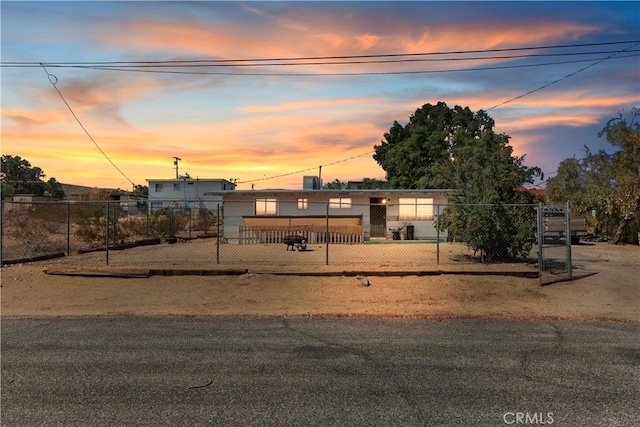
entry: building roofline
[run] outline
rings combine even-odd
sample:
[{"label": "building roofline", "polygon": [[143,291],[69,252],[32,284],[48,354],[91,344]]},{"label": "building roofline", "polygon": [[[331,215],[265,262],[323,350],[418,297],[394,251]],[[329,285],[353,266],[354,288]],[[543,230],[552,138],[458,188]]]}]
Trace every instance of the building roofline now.
[{"label": "building roofline", "polygon": [[335,190],[331,189],[301,190],[271,189],[273,190],[231,190],[217,192],[223,196],[232,195],[260,195],[283,194],[332,195],[355,195],[378,194],[382,195],[387,194],[443,194],[455,192],[457,190],[449,189],[347,189]]},{"label": "building roofline", "polygon": [[168,179],[164,178],[158,179],[149,178],[144,180],[147,182],[198,182],[196,181],[203,182],[225,182],[230,183],[236,185],[231,181],[227,179],[219,178],[177,178],[179,179],[172,178]]}]

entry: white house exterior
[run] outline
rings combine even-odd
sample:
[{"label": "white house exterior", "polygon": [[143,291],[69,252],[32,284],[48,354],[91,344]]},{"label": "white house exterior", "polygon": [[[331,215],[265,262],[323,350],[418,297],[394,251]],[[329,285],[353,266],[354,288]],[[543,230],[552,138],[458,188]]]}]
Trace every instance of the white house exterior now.
[{"label": "white house exterior", "polygon": [[147,179],[149,189],[148,198],[150,209],[155,210],[168,207],[175,208],[195,207],[197,208],[215,210],[218,205],[222,203],[222,193],[235,190],[236,184],[226,179],[203,179],[182,177],[178,179]]},{"label": "white house exterior", "polygon": [[[329,218],[332,223],[342,219],[344,224],[354,224],[346,220],[353,219],[362,227],[362,240],[381,238],[397,238],[394,232],[401,233],[402,238],[408,238],[413,240],[434,239],[438,233],[435,226],[438,205],[448,204],[448,194],[453,190],[364,190],[357,190],[268,190],[228,191],[220,193],[224,203],[224,236],[231,240],[239,238],[241,227],[251,221],[264,224],[288,224],[293,228],[305,224],[321,226]],[[439,237],[446,240],[446,232],[440,232]]]}]

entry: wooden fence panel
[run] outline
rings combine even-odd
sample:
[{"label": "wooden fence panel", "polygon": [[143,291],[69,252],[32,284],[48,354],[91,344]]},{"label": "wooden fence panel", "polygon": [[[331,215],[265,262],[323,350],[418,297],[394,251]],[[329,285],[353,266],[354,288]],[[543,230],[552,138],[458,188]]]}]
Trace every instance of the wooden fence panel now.
[{"label": "wooden fence panel", "polygon": [[[298,228],[294,228],[278,226],[259,226],[243,225],[239,227],[239,244],[282,243],[282,239],[289,235],[300,235],[304,237],[308,244],[326,243],[326,229],[318,226],[307,226]],[[364,242],[363,228],[360,226],[329,226],[329,243],[336,244],[359,244]]]}]

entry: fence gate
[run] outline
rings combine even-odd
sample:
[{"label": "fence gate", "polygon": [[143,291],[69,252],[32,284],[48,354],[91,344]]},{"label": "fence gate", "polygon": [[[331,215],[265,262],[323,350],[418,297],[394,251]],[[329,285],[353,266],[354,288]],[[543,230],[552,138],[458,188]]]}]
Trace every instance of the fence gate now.
[{"label": "fence gate", "polygon": [[568,202],[564,207],[556,206],[546,206],[539,204],[537,215],[538,268],[539,272],[540,284],[543,285],[565,280],[572,280],[570,212]]}]

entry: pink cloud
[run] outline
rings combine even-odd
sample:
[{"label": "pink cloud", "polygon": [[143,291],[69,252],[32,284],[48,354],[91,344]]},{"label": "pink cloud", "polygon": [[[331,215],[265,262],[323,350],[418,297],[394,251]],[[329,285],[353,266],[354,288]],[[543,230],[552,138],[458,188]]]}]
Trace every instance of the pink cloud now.
[{"label": "pink cloud", "polygon": [[[142,20],[119,22],[120,31],[112,31],[102,36],[105,43],[147,50],[165,50],[169,49],[216,58],[239,58],[238,52],[243,52],[241,58],[347,55],[362,53],[412,53],[490,49],[551,43],[557,40],[575,40],[581,36],[599,31],[599,26],[562,21],[535,21],[517,20],[486,22],[426,26],[409,22],[389,23],[388,17],[367,15],[337,18],[333,14],[313,10],[313,15],[297,10],[281,16],[271,15],[257,8],[244,5],[245,9],[261,16],[270,24],[275,21],[278,25],[247,27],[238,32],[238,25],[226,25],[207,26],[191,22]],[[466,66],[467,62],[462,62],[457,66]],[[376,20],[385,23],[378,26]]]},{"label": "pink cloud", "polygon": [[299,111],[305,109],[324,108],[328,107],[332,109],[344,106],[353,106],[359,104],[364,105],[382,102],[382,98],[340,98],[338,99],[316,99],[281,103],[270,105],[249,105],[239,108],[239,111],[251,113],[271,113],[289,111]]}]

